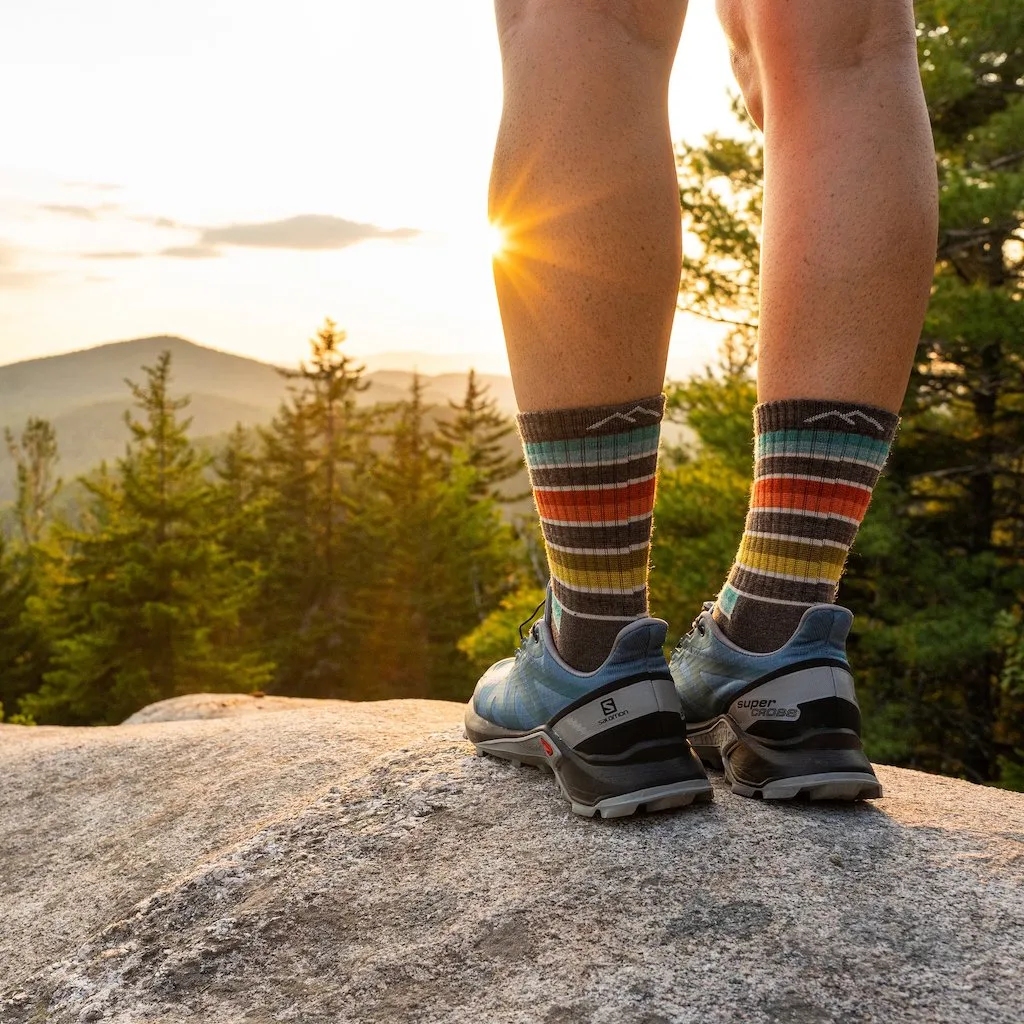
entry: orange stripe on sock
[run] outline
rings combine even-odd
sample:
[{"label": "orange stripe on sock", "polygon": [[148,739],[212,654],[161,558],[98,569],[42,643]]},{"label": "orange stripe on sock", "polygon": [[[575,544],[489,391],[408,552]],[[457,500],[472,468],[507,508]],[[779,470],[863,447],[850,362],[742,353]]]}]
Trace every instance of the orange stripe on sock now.
[{"label": "orange stripe on sock", "polygon": [[831,482],[782,478],[757,480],[753,488],[752,507],[787,508],[836,514],[862,520],[868,508],[872,493],[861,488]]},{"label": "orange stripe on sock", "polygon": [[602,522],[611,523],[623,521],[631,517],[646,515],[653,509],[656,486],[654,478],[624,487],[593,488],[576,491],[547,491],[539,488],[534,492],[540,515],[547,519],[593,523]]}]

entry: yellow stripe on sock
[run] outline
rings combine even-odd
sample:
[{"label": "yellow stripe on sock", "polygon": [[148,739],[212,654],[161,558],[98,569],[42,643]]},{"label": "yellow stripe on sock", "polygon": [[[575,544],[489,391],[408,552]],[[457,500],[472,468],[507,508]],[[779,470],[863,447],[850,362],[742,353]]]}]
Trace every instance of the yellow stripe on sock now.
[{"label": "yellow stripe on sock", "polygon": [[754,538],[744,537],[735,561],[755,571],[778,573],[810,580],[826,580],[838,584],[846,559],[846,552],[833,548],[821,548],[819,553],[813,558],[788,557],[776,548],[772,550]]},{"label": "yellow stripe on sock", "polygon": [[624,568],[620,571],[598,571],[587,569],[574,569],[559,563],[553,552],[549,551],[548,556],[550,570],[555,577],[571,588],[586,590],[624,590],[633,591],[644,587],[647,581],[648,569],[646,562],[634,568]]}]

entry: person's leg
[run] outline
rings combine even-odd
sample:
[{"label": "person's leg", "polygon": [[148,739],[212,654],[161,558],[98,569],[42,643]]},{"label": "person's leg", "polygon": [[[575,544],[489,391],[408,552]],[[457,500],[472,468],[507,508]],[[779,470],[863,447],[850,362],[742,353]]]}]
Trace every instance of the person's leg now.
[{"label": "person's leg", "polygon": [[520,416],[519,423],[552,571],[553,604],[552,627],[557,650],[573,668],[590,672],[604,661],[620,628],[647,614],[647,572],[665,367],[680,275],[680,222],[677,183],[667,110],[668,82],[685,15],[686,0],[495,0],[506,93],[491,179],[489,214],[507,241],[494,263],[495,280]]},{"label": "person's leg", "polygon": [[507,250],[495,261],[495,277],[520,413],[518,421],[552,572],[542,619],[532,625],[514,658],[501,659],[482,674],[466,712],[465,732],[479,752],[551,769],[577,814],[617,816],[708,801],[714,792],[687,739],[681,704],[663,649],[668,625],[647,615],[647,577],[667,348],[680,272],[680,215],[667,113],[668,79],[685,12],[685,0],[495,0],[505,79],[505,101],[491,184],[490,216],[507,237]]},{"label": "person's leg", "polygon": [[734,67],[752,117],[764,130],[765,170],[755,483],[743,543],[713,613],[728,638],[749,651],[772,651],[789,639],[808,605],[834,601],[840,574],[893,436],[929,294],[934,265],[937,228],[936,177],[932,139],[919,76],[912,0],[718,0],[718,11],[730,43]]}]

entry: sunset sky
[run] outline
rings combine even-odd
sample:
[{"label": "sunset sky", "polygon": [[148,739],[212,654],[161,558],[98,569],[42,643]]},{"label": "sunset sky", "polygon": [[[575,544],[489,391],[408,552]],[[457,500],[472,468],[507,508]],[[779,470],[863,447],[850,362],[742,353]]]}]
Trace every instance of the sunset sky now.
[{"label": "sunset sky", "polygon": [[[501,102],[500,65],[490,0],[291,0],[287,4],[257,5],[236,0],[187,0],[159,5],[127,0],[4,0],[0,16],[0,364],[145,335],[169,333],[264,360],[293,364],[325,314],[349,331],[351,350],[365,356],[396,350],[458,355],[459,361],[492,371],[508,371],[491,277],[486,211],[487,178]],[[690,139],[731,124],[726,93],[731,84],[726,48],[709,0],[693,0],[670,94],[673,135]],[[706,361],[718,335],[706,324],[679,317],[669,365],[677,373]]]}]

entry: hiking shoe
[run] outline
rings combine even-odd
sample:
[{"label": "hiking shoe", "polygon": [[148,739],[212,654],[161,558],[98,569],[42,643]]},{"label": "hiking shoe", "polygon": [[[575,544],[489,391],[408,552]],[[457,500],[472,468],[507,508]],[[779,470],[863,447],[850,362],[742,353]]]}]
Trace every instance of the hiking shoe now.
[{"label": "hiking shoe", "polygon": [[671,657],[671,670],[682,704],[690,742],[704,763],[722,769],[734,793],[744,796],[786,800],[803,794],[814,800],[852,800],[880,798],[883,792],[860,743],[860,712],[845,648],[853,617],[850,611],[837,605],[819,604],[808,608],[792,638],[776,652],[762,654],[743,651],[726,637],[712,617],[713,603],[707,603],[688,634],[682,639]]},{"label": "hiking shoe", "polygon": [[701,764],[688,743],[680,704],[663,650],[668,623],[648,617],[630,623],[621,630],[605,663],[591,673],[580,673],[564,663],[555,648],[550,627],[551,604],[549,588],[543,616],[524,637],[514,657],[497,662],[481,677],[465,714],[465,733],[478,752],[551,771],[575,813],[586,816],[621,817],[643,809],[655,811],[712,799],[712,789]]}]

